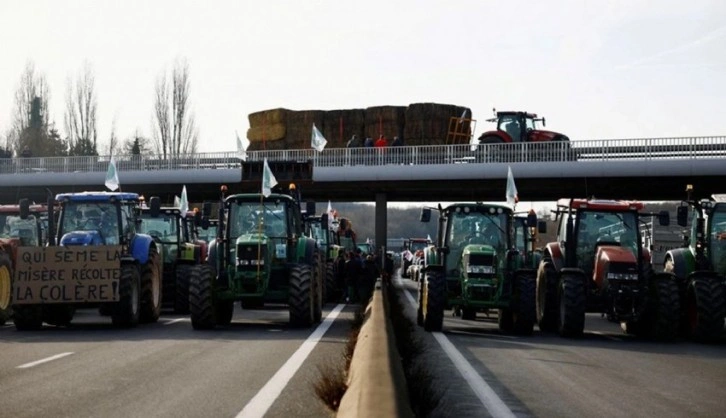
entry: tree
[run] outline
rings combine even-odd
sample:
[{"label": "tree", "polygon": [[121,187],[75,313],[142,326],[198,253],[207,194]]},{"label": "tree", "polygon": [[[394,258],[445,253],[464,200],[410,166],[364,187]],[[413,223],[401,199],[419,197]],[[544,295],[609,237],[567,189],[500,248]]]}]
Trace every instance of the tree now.
[{"label": "tree", "polygon": [[95,78],[90,65],[87,62],[75,82],[69,78],[67,84],[65,120],[65,128],[70,149],[70,155],[98,155],[97,148],[97,130],[96,126],[97,100],[95,89]]},{"label": "tree", "polygon": [[68,148],[67,144],[62,138],[53,124],[49,126],[45,123],[42,111],[43,105],[41,98],[37,97],[31,101],[31,106],[29,126],[22,131],[17,144],[18,155],[22,155],[26,147],[30,156],[35,157],[62,156],[67,155]]},{"label": "tree", "polygon": [[149,139],[143,136],[139,130],[137,129],[133,135],[125,140],[122,149],[123,155],[146,155],[153,154],[150,148],[149,143]]},{"label": "tree", "polygon": [[[35,66],[32,61],[28,61],[22,74],[17,88],[15,94],[15,106],[12,118],[12,125],[7,138],[8,145],[13,147],[16,151],[19,154],[25,144],[21,144],[22,136],[29,140],[28,133],[23,133],[31,127],[31,117],[34,116],[33,122],[35,123],[36,130],[36,134],[41,131],[47,131],[48,125],[50,93],[47,81],[44,75],[36,72]],[[35,115],[31,114],[35,111]]]},{"label": "tree", "polygon": [[169,156],[173,157],[196,152],[198,140],[198,130],[195,124],[194,114],[190,111],[189,100],[191,89],[189,70],[189,66],[186,60],[178,59],[175,64],[171,74],[171,83],[165,71],[158,77],[155,87],[155,94],[153,124],[153,133],[154,147],[157,153],[165,158]]}]

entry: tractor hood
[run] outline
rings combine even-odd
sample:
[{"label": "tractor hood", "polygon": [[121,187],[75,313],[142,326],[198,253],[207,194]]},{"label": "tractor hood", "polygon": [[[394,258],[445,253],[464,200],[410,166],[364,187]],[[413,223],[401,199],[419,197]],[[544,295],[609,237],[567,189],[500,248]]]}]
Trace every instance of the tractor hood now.
[{"label": "tractor hood", "polygon": [[98,231],[73,231],[63,235],[61,238],[60,243],[61,246],[76,246],[101,245],[105,244],[103,239]]},{"label": "tractor hood", "polygon": [[605,279],[612,280],[637,281],[639,276],[638,262],[634,254],[628,249],[623,247],[606,245],[598,247],[595,260],[595,268],[593,274],[593,278],[598,288],[602,288],[603,283]]},{"label": "tractor hood", "polygon": [[564,140],[570,140],[565,135],[556,132],[544,130],[533,130],[529,132],[529,138],[528,138],[530,142],[551,141],[560,136]]},{"label": "tractor hood", "polygon": [[493,246],[484,244],[470,244],[465,247],[462,253],[461,266],[461,271],[466,279],[481,279],[494,277],[498,269],[499,258],[496,251]]}]

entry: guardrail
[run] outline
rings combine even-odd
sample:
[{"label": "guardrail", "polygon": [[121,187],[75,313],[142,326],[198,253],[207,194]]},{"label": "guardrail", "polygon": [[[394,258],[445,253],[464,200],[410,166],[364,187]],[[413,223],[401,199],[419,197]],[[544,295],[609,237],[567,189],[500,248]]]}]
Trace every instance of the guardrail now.
[{"label": "guardrail", "polygon": [[[265,158],[271,161],[312,161],[315,167],[339,167],[351,165],[407,165],[440,164],[552,162],[640,160],[703,159],[721,158],[726,156],[726,136],[705,137],[694,137],[585,140],[565,142],[544,142],[536,143],[431,145],[376,148],[329,148],[319,152],[312,149],[258,151],[247,151],[247,161],[261,161]],[[242,163],[236,152],[217,152],[175,156],[166,158],[137,155],[121,155],[115,157],[118,171],[138,170],[145,171],[199,169],[239,169]],[[78,156],[74,157],[55,157],[0,159],[0,174],[106,172],[111,156]]]}]

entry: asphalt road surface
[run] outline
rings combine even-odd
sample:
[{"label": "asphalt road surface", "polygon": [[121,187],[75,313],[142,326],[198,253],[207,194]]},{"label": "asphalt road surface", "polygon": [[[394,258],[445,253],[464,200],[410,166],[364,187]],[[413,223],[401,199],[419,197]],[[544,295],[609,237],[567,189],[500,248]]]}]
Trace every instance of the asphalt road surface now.
[{"label": "asphalt road surface", "polygon": [[96,310],[79,310],[70,328],[46,327],[40,331],[17,332],[11,322],[0,329],[0,417],[233,417],[237,416],[300,417],[324,417],[332,415],[315,395],[313,385],[325,366],[343,363],[343,352],[356,306],[327,304],[322,324],[307,330],[288,327],[288,310],[283,306],[254,310],[243,310],[236,306],[234,320],[230,326],[210,331],[193,331],[188,316],[162,315],[158,323],[144,325],[131,329],[114,329],[109,318],[99,316]]},{"label": "asphalt road surface", "polygon": [[[496,313],[492,312],[489,317],[480,313],[474,322],[452,317],[451,311],[446,311],[443,333],[426,333],[419,327],[416,333],[424,343],[429,356],[433,350],[439,355],[431,361],[433,377],[445,391],[437,414],[452,416],[622,417],[722,417],[726,415],[726,338],[719,344],[707,345],[683,341],[664,343],[640,340],[624,334],[618,325],[607,321],[598,314],[587,314],[584,337],[568,340],[553,334],[540,332],[536,326],[533,336],[518,336],[504,335],[498,331]],[[414,318],[417,291],[415,281],[398,281],[406,290],[407,314]]]}]

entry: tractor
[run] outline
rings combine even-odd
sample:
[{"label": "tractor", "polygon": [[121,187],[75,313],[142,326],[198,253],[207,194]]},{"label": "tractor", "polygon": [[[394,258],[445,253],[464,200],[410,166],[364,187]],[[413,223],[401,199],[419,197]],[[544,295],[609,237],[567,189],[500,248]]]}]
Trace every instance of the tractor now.
[{"label": "tractor", "polygon": [[[570,148],[569,138],[563,134],[537,128],[540,121],[545,127],[545,117],[538,118],[536,114],[519,111],[494,111],[496,117],[486,120],[496,124],[496,130],[485,131],[478,139],[479,144],[510,144],[533,143],[527,147],[530,155],[530,160],[547,160],[556,159],[575,160],[576,156]],[[501,150],[499,157],[513,157],[517,155],[515,148],[508,148]]]},{"label": "tractor", "polygon": [[[48,233],[44,228],[44,221],[47,217],[47,205],[30,205],[27,200],[23,200],[20,205],[0,205],[0,325],[4,325],[12,314],[11,304],[12,282],[14,268],[16,264],[17,248],[29,246],[36,247],[44,245]],[[23,210],[23,216],[21,216],[21,205],[28,208]]]},{"label": "tractor", "polygon": [[329,224],[329,216],[327,213],[319,216],[304,216],[305,223],[306,235],[313,239],[317,242],[322,254],[324,254],[325,263],[324,268],[324,302],[336,300],[342,295],[343,287],[335,281],[338,275],[336,261],[340,253],[345,250],[336,242],[337,235],[333,229],[331,221]]},{"label": "tractor", "polygon": [[693,208],[690,236],[686,236],[687,247],[667,251],[664,261],[664,270],[673,273],[677,278],[682,308],[681,325],[681,332],[686,337],[701,341],[714,341],[720,337],[724,327],[724,317],[726,313],[724,284],[723,280],[726,275],[726,201],[719,196],[714,195],[714,200],[698,200],[690,198],[691,186],[687,190],[690,196],[677,208],[677,222],[679,226],[687,227],[689,207]]},{"label": "tractor", "polygon": [[[134,193],[110,192],[59,193],[54,200],[61,206],[56,234],[46,247],[21,247],[18,251],[18,261],[14,279],[13,294],[14,323],[19,330],[39,329],[43,322],[59,326],[70,325],[77,307],[107,307],[115,327],[130,327],[142,322],[155,322],[159,317],[161,306],[161,262],[157,245],[149,235],[137,233],[140,196]],[[160,209],[158,198],[151,198],[151,211]],[[51,205],[48,220],[55,219]]]},{"label": "tractor", "polygon": [[403,263],[401,273],[402,277],[412,278],[409,271],[409,267],[416,264],[416,260],[423,257],[424,250],[431,244],[431,240],[428,238],[410,238],[404,241],[405,249],[402,254]]},{"label": "tractor", "polygon": [[[322,319],[322,258],[315,240],[305,235],[303,219],[300,207],[299,193],[295,193],[291,184],[291,194],[271,193],[266,197],[261,194],[237,194],[224,197],[224,185],[218,214],[219,224],[217,239],[210,244],[208,262],[193,271],[190,286],[190,310],[193,329],[211,329],[219,325],[228,325],[232,319],[235,301],[240,301],[243,308],[256,308],[268,303],[286,303],[289,307],[289,321],[292,326],[308,327]],[[204,204],[203,218],[211,212],[211,205]]]},{"label": "tractor", "polygon": [[[455,315],[460,312],[462,319],[474,320],[478,311],[486,312],[490,309],[499,309],[498,325],[501,331],[509,333],[532,334],[535,318],[535,270],[526,266],[523,253],[514,247],[514,215],[511,206],[501,204],[476,202],[478,203],[457,203],[444,208],[439,205],[439,220],[436,244],[424,249],[423,277],[419,281],[419,297],[417,322],[428,331],[438,331],[442,330],[444,310],[453,307]],[[421,222],[430,222],[432,208],[423,208],[421,215]],[[538,224],[534,212],[528,219],[528,226],[534,227]]]},{"label": "tractor", "polygon": [[182,214],[179,208],[173,207],[163,207],[154,213],[150,208],[142,208],[140,216],[141,222],[139,232],[152,236],[161,249],[163,264],[162,287],[162,306],[171,308],[176,313],[189,314],[189,280],[193,266],[206,261],[207,242],[193,240],[194,232],[201,219],[201,212],[189,212]]},{"label": "tractor", "polygon": [[667,210],[657,214],[642,212],[644,206],[642,202],[586,199],[559,199],[555,213],[559,221],[557,241],[546,245],[537,273],[537,321],[541,331],[557,331],[561,336],[572,337],[583,334],[586,312],[598,312],[613,322],[618,322],[626,333],[649,338],[668,340],[676,338],[679,316],[679,300],[675,277],[669,273],[657,273],[653,270],[649,250],[643,247],[640,227],[641,217],[657,216],[662,227],[670,224]]}]

